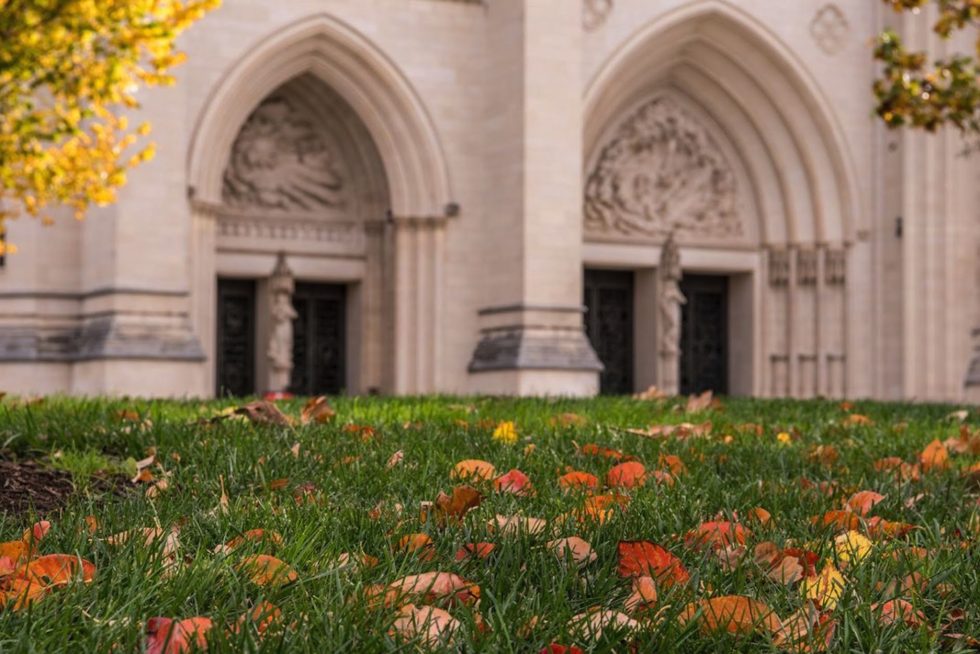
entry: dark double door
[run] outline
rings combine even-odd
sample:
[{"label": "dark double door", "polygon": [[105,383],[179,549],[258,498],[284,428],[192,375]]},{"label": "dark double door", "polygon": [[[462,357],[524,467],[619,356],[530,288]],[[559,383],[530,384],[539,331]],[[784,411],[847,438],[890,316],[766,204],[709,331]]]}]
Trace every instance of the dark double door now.
[{"label": "dark double door", "polygon": [[[341,285],[297,283],[292,303],[298,315],[293,324],[293,368],[289,391],[301,395],[336,394],[344,390],[346,370],[346,287]],[[217,395],[242,396],[265,390],[255,374],[256,356],[264,356],[264,348],[258,351],[256,340],[256,283],[252,280],[218,279],[216,382]]]},{"label": "dark double door", "polygon": [[[682,308],[680,390],[684,395],[711,389],[718,394],[728,393],[728,277],[685,274],[680,287],[688,302]],[[630,271],[586,270],[584,280],[585,330],[604,367],[600,377],[600,391],[604,394],[628,394],[635,391],[635,338],[634,273]],[[641,334],[641,338],[654,338],[653,334]]]}]

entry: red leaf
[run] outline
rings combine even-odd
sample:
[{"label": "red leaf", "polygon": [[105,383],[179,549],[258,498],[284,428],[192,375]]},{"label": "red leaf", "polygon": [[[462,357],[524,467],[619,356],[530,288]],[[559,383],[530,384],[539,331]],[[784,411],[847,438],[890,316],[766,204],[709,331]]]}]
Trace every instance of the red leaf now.
[{"label": "red leaf", "polygon": [[668,586],[674,583],[686,583],[690,577],[680,560],[664,548],[649,541],[622,541],[618,544],[619,562],[619,574],[623,577],[646,576],[652,577],[662,584]]},{"label": "red leaf", "polygon": [[531,489],[531,483],[529,477],[521,471],[517,469],[512,469],[507,473],[499,477],[494,480],[494,486],[495,490],[516,495],[526,495],[530,493]]},{"label": "red leaf", "polygon": [[613,467],[607,474],[607,484],[611,487],[617,487],[632,488],[642,486],[645,481],[646,470],[642,463],[631,461],[619,464]]},{"label": "red leaf", "polygon": [[742,525],[728,521],[710,521],[704,523],[697,528],[689,532],[685,537],[685,541],[688,546],[720,548],[731,547],[737,545],[744,545],[749,532]]},{"label": "red leaf", "polygon": [[195,617],[177,621],[170,618],[160,617],[154,617],[147,620],[146,631],[145,654],[183,654],[192,650],[203,651],[207,649],[206,633],[213,627],[212,621],[205,617]]}]

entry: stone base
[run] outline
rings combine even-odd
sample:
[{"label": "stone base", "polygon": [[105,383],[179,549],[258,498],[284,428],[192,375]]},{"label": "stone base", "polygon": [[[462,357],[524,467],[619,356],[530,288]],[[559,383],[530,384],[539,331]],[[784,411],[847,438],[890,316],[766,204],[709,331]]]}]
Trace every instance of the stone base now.
[{"label": "stone base", "polygon": [[198,398],[211,396],[214,392],[207,384],[205,364],[194,361],[139,360],[93,360],[76,363],[73,368],[71,392],[76,395],[100,395],[141,397]]},{"label": "stone base", "polygon": [[493,395],[522,396],[574,397],[593,397],[599,392],[599,376],[597,371],[547,370],[501,370],[472,376],[473,391],[480,394]]}]

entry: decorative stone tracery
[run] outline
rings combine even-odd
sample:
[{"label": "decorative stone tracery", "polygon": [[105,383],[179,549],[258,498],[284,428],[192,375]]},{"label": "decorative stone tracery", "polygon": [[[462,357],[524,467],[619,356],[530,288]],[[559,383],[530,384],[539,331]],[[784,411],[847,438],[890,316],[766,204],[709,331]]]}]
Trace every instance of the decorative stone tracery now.
[{"label": "decorative stone tracery", "polygon": [[702,123],[672,99],[660,97],[647,102],[624,120],[601,149],[586,184],[584,213],[586,230],[592,233],[636,234],[662,238],[675,229],[681,235],[715,238],[741,237],[744,232],[743,220],[738,211],[736,174],[722,150]]},{"label": "decorative stone tracery", "polygon": [[309,212],[324,208],[343,208],[346,204],[344,174],[330,147],[312,119],[296,109],[288,98],[273,96],[261,102],[248,118],[236,138],[224,176],[222,194],[224,203],[230,207]]}]

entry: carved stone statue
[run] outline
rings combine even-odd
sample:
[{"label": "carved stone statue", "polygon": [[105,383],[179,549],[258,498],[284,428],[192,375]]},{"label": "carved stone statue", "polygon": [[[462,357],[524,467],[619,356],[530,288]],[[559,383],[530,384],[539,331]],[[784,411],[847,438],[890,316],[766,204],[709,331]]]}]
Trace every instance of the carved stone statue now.
[{"label": "carved stone statue", "polygon": [[269,280],[269,286],[271,297],[271,326],[267,354],[269,365],[268,392],[284,392],[288,389],[293,366],[293,322],[298,316],[292,304],[292,295],[294,291],[294,279],[284,254],[280,252],[274,270]]},{"label": "carved stone statue", "polygon": [[658,273],[659,373],[658,386],[667,394],[677,394],[679,390],[679,377],[681,326],[681,307],[687,302],[678,285],[682,276],[679,250],[672,230],[663,246]]}]

